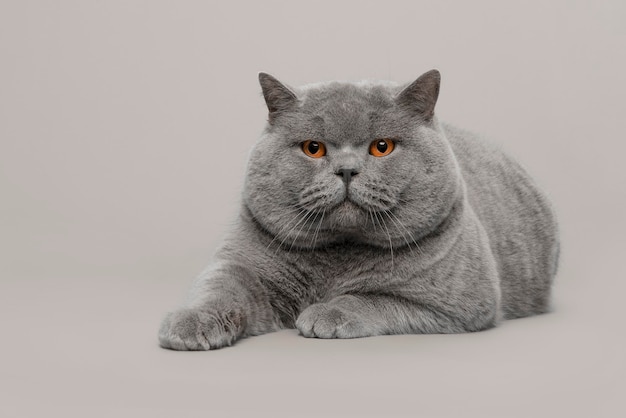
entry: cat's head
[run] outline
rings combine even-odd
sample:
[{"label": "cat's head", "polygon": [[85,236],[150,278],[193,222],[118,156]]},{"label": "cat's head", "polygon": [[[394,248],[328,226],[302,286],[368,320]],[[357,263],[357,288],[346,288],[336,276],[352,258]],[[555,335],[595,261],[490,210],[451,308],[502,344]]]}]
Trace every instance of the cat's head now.
[{"label": "cat's head", "polygon": [[365,82],[355,83],[333,82],[289,88],[268,74],[258,74],[269,113],[268,125],[250,154],[244,194],[244,203],[261,226],[274,235],[277,243],[302,248],[310,248],[348,240],[384,247],[405,245],[432,231],[447,215],[460,190],[460,175],[449,145],[434,114],[434,110],[439,91],[440,73],[432,69],[407,86],[386,82]]}]

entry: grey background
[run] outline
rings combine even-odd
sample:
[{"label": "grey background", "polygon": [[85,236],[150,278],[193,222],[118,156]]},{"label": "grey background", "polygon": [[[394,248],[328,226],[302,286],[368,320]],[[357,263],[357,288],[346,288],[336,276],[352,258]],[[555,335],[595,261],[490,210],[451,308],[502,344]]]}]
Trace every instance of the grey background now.
[{"label": "grey background", "polygon": [[[626,2],[373,2],[369,1],[317,2],[1,1],[0,16],[0,416],[324,416],[525,417],[529,416],[612,417],[623,415],[626,384],[626,342],[623,311],[626,192],[624,119],[626,94]],[[407,83],[433,67],[444,75],[438,109],[441,118],[481,133],[499,143],[525,165],[552,198],[561,220],[563,249],[553,314],[503,323],[502,327],[478,334],[389,336],[346,341],[308,340],[291,330],[240,341],[232,348],[206,353],[178,353],[157,348],[156,332],[163,313],[180,303],[192,279],[206,264],[235,217],[247,154],[267,116],[256,77],[263,70],[292,85],[328,80],[388,79]]]}]

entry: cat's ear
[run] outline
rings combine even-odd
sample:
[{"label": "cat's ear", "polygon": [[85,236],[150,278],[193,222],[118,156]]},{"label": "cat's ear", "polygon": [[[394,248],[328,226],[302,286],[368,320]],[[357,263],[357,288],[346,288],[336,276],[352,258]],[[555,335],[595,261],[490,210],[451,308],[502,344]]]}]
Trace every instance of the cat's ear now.
[{"label": "cat's ear", "polygon": [[298,99],[294,92],[284,85],[274,77],[266,73],[260,72],[258,77],[269,113],[269,120],[271,124],[276,116],[282,112],[287,111],[296,106]]},{"label": "cat's ear", "polygon": [[438,70],[434,69],[425,73],[398,94],[395,101],[400,105],[417,113],[428,120],[432,118],[439,93],[441,75]]}]

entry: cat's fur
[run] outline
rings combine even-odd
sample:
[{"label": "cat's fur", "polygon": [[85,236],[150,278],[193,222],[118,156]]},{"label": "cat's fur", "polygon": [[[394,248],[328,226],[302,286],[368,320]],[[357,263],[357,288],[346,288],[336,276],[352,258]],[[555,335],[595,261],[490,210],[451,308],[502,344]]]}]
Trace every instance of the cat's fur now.
[{"label": "cat's fur", "polygon": [[[251,153],[238,223],[215,257],[214,263],[199,277],[184,307],[166,316],[158,336],[162,347],[180,350],[204,350],[230,345],[240,338],[295,326],[304,337],[349,338],[402,333],[453,333],[483,330],[495,326],[501,318],[517,318],[548,311],[551,286],[557,267],[559,249],[556,220],[548,202],[523,169],[494,146],[468,132],[439,122],[434,113],[440,82],[439,73],[433,69],[406,87],[388,83],[325,83],[290,89],[265,73],[258,75],[269,111],[268,125]],[[392,138],[397,146],[388,156],[378,158],[368,153],[369,143],[380,138]],[[317,160],[305,155],[300,144],[307,139],[326,143],[327,155]],[[343,169],[353,170],[350,182],[338,174]]]}]

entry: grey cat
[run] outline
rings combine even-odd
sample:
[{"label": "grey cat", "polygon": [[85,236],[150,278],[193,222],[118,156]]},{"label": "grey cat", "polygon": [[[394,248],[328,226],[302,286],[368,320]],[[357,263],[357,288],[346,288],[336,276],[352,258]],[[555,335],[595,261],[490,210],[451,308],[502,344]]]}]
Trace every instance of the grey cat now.
[{"label": "grey cat", "polygon": [[231,345],[239,338],[294,327],[305,337],[350,338],[403,333],[459,333],[488,329],[504,319],[540,314],[549,310],[551,287],[557,268],[559,248],[556,218],[547,200],[521,166],[497,148],[468,132],[438,121],[434,113],[440,85],[440,72],[431,70],[406,87],[390,83],[355,83],[331,82],[290,89],[265,72],[258,75],[269,112],[268,124],[250,155],[242,203],[236,227],[222,245],[210,267],[197,280],[184,307],[166,315],[158,334],[161,347],[179,350],[206,350]]}]

